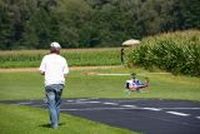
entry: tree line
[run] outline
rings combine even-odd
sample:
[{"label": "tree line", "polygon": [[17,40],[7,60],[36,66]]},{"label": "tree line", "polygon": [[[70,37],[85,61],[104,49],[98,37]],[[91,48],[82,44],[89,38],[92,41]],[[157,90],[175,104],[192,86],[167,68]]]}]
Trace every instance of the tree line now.
[{"label": "tree line", "polygon": [[200,29],[200,0],[0,0],[0,49],[4,50],[9,49],[41,49],[48,48],[50,42],[57,41],[65,48],[103,47],[114,47],[119,46],[125,40],[132,38],[140,39],[147,36],[170,31],[190,29]]}]

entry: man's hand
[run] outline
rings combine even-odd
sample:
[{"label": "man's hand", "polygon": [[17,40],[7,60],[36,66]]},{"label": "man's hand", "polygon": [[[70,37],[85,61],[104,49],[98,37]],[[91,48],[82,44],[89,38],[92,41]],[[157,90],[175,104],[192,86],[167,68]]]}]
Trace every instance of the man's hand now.
[{"label": "man's hand", "polygon": [[45,75],[45,72],[41,71],[40,70],[41,75]]}]

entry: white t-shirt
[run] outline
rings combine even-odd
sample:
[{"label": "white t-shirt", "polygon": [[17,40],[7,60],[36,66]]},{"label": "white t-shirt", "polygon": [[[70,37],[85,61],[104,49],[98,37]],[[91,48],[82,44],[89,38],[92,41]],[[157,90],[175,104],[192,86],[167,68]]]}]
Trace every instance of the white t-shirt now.
[{"label": "white t-shirt", "polygon": [[67,62],[64,57],[61,56],[57,54],[51,53],[53,54],[49,54],[43,57],[41,64],[39,69],[40,71],[45,73],[45,86],[51,85],[54,84],[65,84],[65,79],[64,75],[69,73],[69,70]]}]

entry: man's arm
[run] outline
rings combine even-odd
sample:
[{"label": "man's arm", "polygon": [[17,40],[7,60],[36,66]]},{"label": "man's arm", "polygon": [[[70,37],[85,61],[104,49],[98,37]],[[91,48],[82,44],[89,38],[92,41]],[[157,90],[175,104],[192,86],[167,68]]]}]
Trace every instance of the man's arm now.
[{"label": "man's arm", "polygon": [[41,75],[45,75],[46,66],[45,62],[45,58],[43,58],[41,63],[39,69]]},{"label": "man's arm", "polygon": [[69,74],[69,69],[67,61],[65,60],[64,72],[64,76],[67,77],[68,72]]}]

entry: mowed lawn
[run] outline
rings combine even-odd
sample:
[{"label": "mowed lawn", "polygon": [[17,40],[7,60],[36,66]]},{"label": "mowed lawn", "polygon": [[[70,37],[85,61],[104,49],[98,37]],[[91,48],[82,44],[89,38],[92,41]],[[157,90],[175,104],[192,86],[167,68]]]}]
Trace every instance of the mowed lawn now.
[{"label": "mowed lawn", "polygon": [[[162,99],[172,99],[196,101],[200,101],[200,79],[195,77],[178,76],[174,76],[168,73],[162,72],[147,72],[147,71],[135,68],[132,70],[121,67],[117,68],[109,69],[99,69],[81,70],[71,71],[67,79],[66,89],[64,89],[63,98],[126,98],[133,99],[137,98]],[[136,133],[125,129],[116,128],[97,123],[80,118],[65,114],[61,114],[61,126],[57,130],[53,130],[47,127],[48,119],[48,112],[43,109],[21,106],[10,105],[0,104],[0,132],[3,134],[13,134],[17,133],[24,134],[48,133],[75,134],[127,134]],[[22,100],[43,99],[44,97],[43,77],[37,72],[0,72],[0,100]],[[129,79],[129,76],[103,76],[98,74],[127,74],[135,71],[140,79],[144,80],[144,77],[150,77],[150,86],[145,92],[139,93],[135,92],[128,96],[125,91],[124,86],[126,80]]]},{"label": "mowed lawn", "polygon": [[61,114],[61,121],[60,125],[58,129],[53,129],[49,128],[48,121],[48,113],[47,111],[43,109],[20,106],[8,105],[0,104],[0,133],[3,134],[137,134],[134,132],[132,132],[128,130],[117,128],[112,127],[102,124],[91,121],[81,118],[73,116],[66,114]]},{"label": "mowed lawn", "polygon": [[[109,69],[94,69],[86,70],[88,69],[71,71],[67,79],[66,86],[63,94],[63,98],[141,98],[164,99],[174,99],[183,100],[200,101],[200,78],[193,77],[179,76],[175,76],[169,73],[163,72],[147,72],[147,71],[135,68],[134,70],[127,69],[122,67],[117,68]],[[0,100],[21,100],[40,99],[44,99],[44,94],[43,77],[37,72],[13,72],[9,73],[5,72],[0,72]],[[144,77],[149,77],[150,81],[150,87],[142,93],[133,93],[129,96],[126,95],[124,86],[126,80],[130,78],[129,76],[104,76],[98,74],[128,74],[134,71],[136,72],[139,79],[144,80]]]}]

